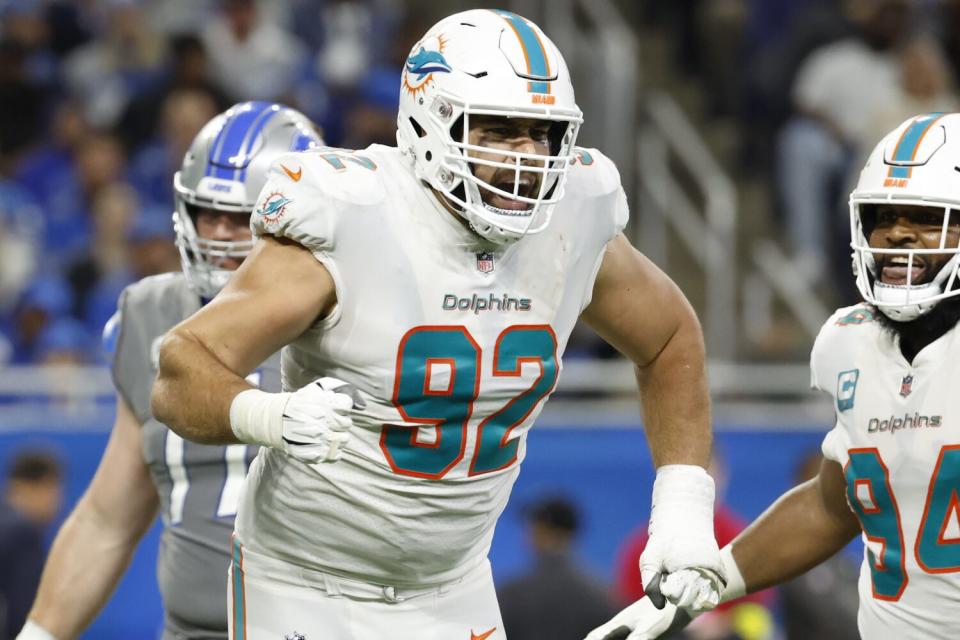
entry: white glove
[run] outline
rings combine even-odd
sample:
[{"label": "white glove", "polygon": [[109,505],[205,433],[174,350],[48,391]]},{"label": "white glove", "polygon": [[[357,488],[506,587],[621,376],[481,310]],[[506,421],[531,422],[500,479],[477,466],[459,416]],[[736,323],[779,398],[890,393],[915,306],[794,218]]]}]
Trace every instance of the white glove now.
[{"label": "white glove", "polygon": [[606,623],[594,629],[586,636],[585,640],[654,640],[669,632],[677,631],[685,627],[693,619],[686,611],[668,603],[662,608],[656,608],[649,598],[644,597],[621,611]]},{"label": "white glove", "polygon": [[238,441],[281,449],[293,457],[308,463],[336,461],[340,459],[342,448],[350,438],[350,430],[353,424],[350,412],[354,407],[362,409],[365,405],[356,390],[350,384],[334,378],[325,377],[314,381],[293,393],[269,393],[254,389],[245,390],[235,397],[230,408],[231,427]]},{"label": "white glove", "polygon": [[56,640],[58,639],[40,625],[28,619],[20,632],[16,637],[15,640]]},{"label": "white glove", "polygon": [[667,601],[694,614],[712,609],[718,604],[725,581],[713,528],[714,506],[714,482],[702,467],[691,465],[664,465],[658,469],[654,485],[648,542],[640,559],[641,576],[645,591],[653,605],[660,607]]},{"label": "white glove", "polygon": [[[680,608],[669,602],[664,603],[662,607],[656,607],[650,597],[644,597],[621,611],[608,622],[590,632],[584,640],[656,640],[665,634],[674,632],[684,628],[702,612]],[[744,579],[732,555],[732,545],[727,545],[720,551],[721,571],[727,578],[728,582],[721,595],[720,602],[727,602],[745,595],[746,589]]]}]

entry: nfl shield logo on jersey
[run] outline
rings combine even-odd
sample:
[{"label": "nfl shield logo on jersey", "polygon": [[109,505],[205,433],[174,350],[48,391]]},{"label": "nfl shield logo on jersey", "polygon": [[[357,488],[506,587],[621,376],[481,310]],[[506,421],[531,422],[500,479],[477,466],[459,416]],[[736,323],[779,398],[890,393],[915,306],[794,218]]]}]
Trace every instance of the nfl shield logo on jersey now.
[{"label": "nfl shield logo on jersey", "polygon": [[909,396],[912,390],[913,375],[909,374],[902,378],[899,394],[903,397]]},{"label": "nfl shield logo on jersey", "polygon": [[489,273],[494,270],[494,254],[491,252],[480,252],[476,254],[477,260],[477,267],[480,272]]}]

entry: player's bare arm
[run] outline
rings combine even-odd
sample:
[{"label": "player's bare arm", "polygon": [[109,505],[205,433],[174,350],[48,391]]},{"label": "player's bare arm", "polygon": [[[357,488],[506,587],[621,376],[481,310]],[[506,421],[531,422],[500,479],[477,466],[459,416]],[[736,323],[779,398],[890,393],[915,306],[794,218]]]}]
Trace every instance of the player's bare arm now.
[{"label": "player's bare arm", "polygon": [[156,417],[184,438],[203,443],[233,443],[238,441],[231,427],[230,416],[231,403],[240,392],[254,388],[243,378],[271,354],[293,340],[330,311],[336,302],[335,286],[326,268],[303,246],[288,240],[265,236],[259,242],[220,294],[200,311],[171,330],[162,343],[158,377],[152,392],[152,411]]},{"label": "player's bare arm", "polygon": [[711,608],[719,601],[722,580],[719,553],[713,532],[714,484],[705,470],[710,455],[711,439],[710,407],[702,332],[694,311],[676,285],[620,234],[609,242],[593,290],[593,297],[583,317],[600,335],[635,363],[646,433],[657,470],[650,521],[650,539],[640,561],[641,578],[659,607],[664,605],[663,597],[682,607]]},{"label": "player's bare arm", "polygon": [[118,397],[116,419],[111,436],[97,471],[89,487],[58,533],[45,566],[36,599],[29,615],[30,620],[58,638],[73,638],[86,628],[106,602],[122,576],[136,546],[156,517],[159,505],[157,493],[142,455],[140,424],[125,401]]},{"label": "player's bare arm", "polygon": [[711,440],[709,396],[705,372],[704,347],[700,325],[693,310],[677,286],[658,268],[631,245],[621,233],[609,243],[594,287],[592,300],[582,317],[606,340],[634,363],[640,388],[645,425],[655,465],[690,464],[706,467],[709,461]]},{"label": "player's bare arm", "polygon": [[842,468],[836,462],[824,460],[818,476],[784,494],[731,543],[733,556],[743,578],[746,591],[753,592],[788,580],[807,571],[835,554],[860,533],[860,524],[846,502],[846,484]]}]

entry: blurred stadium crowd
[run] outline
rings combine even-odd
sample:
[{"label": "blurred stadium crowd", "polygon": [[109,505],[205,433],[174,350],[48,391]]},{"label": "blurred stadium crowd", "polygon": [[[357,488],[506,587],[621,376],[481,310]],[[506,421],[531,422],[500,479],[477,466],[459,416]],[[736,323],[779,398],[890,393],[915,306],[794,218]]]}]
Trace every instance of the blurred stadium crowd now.
[{"label": "blurred stadium crowd", "polygon": [[298,1],[256,3],[251,0],[161,1],[113,0],[91,1],[4,0],[0,5],[0,363],[98,362],[99,334],[124,286],[147,275],[179,269],[179,259],[172,242],[172,176],[193,136],[208,119],[237,100],[274,100],[297,106],[319,124],[329,145],[364,146],[372,142],[393,143],[400,70],[411,39],[424,29],[423,20],[408,19],[395,3],[375,1]]},{"label": "blurred stadium crowd", "polygon": [[[441,13],[462,7],[462,2],[433,3],[393,0],[292,0],[272,3],[249,0],[2,0],[0,12],[0,363],[99,362],[98,337],[123,287],[142,276],[178,268],[169,215],[172,210],[171,177],[194,133],[214,113],[239,100],[278,100],[300,109],[318,123],[329,145],[353,148],[393,142],[400,69],[410,43]],[[744,234],[777,235],[791,254],[795,273],[816,284],[830,305],[855,301],[848,259],[845,200],[856,169],[880,134],[915,112],[956,110],[960,52],[960,0],[681,0],[667,3],[618,1],[623,16],[640,35],[642,88],[661,85],[669,91],[693,97],[684,103],[740,188]],[[662,68],[651,69],[650,41],[660,39],[670,49]]]}]

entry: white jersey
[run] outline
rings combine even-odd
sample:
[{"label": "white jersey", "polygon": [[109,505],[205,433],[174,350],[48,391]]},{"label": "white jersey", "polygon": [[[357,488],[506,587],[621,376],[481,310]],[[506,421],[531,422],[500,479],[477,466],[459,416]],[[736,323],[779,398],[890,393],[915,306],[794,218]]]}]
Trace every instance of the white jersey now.
[{"label": "white jersey", "polygon": [[865,551],[859,583],[860,605],[858,621],[863,639],[942,640],[960,638],[960,394],[960,341],[955,328],[922,350],[910,364],[901,354],[897,338],[875,319],[876,311],[865,304],[838,310],[822,328],[811,355],[812,385],[834,397],[837,422],[821,446],[826,457],[843,465],[847,482],[847,500],[861,522]]},{"label": "white jersey", "polygon": [[255,234],[287,237],[309,248],[334,278],[338,303],[333,312],[282,351],[283,387],[294,390],[323,375],[352,382],[367,405],[354,413],[353,437],[340,462],[308,466],[276,450],[263,450],[253,465],[236,523],[244,547],[291,563],[388,585],[427,585],[453,580],[484,562],[498,516],[504,508],[525,453],[526,435],[556,384],[566,343],[579,315],[589,301],[606,244],[621,231],[627,219],[627,203],[614,164],[594,150],[580,150],[568,178],[565,194],[547,229],[505,248],[488,244],[466,228],[415,177],[405,158],[394,148],[375,145],[357,153],[334,149],[284,156],[275,163],[251,220]]}]

